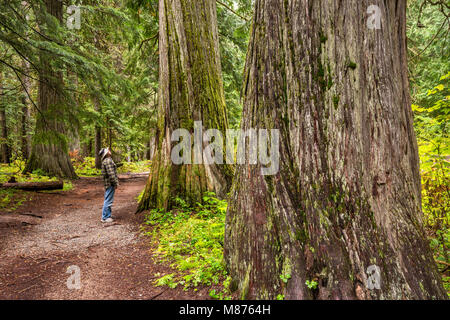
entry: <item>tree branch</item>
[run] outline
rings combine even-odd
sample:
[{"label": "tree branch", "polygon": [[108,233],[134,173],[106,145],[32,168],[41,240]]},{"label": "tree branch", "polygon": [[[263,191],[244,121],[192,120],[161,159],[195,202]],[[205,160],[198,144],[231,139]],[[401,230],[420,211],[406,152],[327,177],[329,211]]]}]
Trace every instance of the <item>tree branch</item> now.
[{"label": "tree branch", "polygon": [[234,14],[247,22],[251,21],[250,20],[250,19],[243,16],[238,13],[231,8],[229,6],[222,2],[218,0],[215,1],[227,9]]}]

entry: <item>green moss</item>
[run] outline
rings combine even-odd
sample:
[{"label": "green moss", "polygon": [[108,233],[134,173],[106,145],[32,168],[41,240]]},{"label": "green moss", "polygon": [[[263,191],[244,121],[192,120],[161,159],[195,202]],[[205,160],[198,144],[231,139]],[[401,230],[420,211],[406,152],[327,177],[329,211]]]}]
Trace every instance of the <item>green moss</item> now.
[{"label": "green moss", "polygon": [[337,97],[336,94],[333,98],[333,104],[335,109],[337,109],[339,104],[340,99],[338,95]]},{"label": "green moss", "polygon": [[355,70],[357,66],[357,64],[355,62],[351,61],[346,65],[353,70]]},{"label": "green moss", "polygon": [[377,225],[375,220],[374,213],[373,211],[369,211],[368,215],[370,220],[372,224],[372,226],[375,230],[377,227]]},{"label": "green moss", "polygon": [[326,42],[328,38],[321,32],[320,33],[319,37],[320,35],[320,41],[321,43],[325,43]]},{"label": "green moss", "polygon": [[328,230],[331,224],[330,220],[329,219],[329,214],[327,210],[319,210],[319,222],[321,226],[322,227],[326,230]]},{"label": "green moss", "polygon": [[327,90],[328,90],[332,87],[333,83],[332,78],[330,77],[328,77]]},{"label": "green moss", "polygon": [[287,129],[288,127],[289,129],[289,118],[287,114],[283,115],[281,119],[282,119],[283,122]]},{"label": "green moss", "polygon": [[292,264],[289,258],[287,257],[286,257],[283,262],[283,268],[281,276],[280,274],[280,279],[286,284],[291,277],[292,268]]},{"label": "green moss", "polygon": [[247,298],[249,291],[249,287],[250,275],[251,265],[248,265],[246,274],[243,282],[242,283],[242,287],[240,297],[241,300],[245,300]]},{"label": "green moss", "polygon": [[322,63],[319,63],[318,70],[318,77],[319,79],[324,77],[325,72],[323,67]]},{"label": "green moss", "polygon": [[303,244],[307,242],[309,239],[309,237],[308,232],[306,228],[302,228],[298,230],[297,230],[295,235],[295,239]]}]

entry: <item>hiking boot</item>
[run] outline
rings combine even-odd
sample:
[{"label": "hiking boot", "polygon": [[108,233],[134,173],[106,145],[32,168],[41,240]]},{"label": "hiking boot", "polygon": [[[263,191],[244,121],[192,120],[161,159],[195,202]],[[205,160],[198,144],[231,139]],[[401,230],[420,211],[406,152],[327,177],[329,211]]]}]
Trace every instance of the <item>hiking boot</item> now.
[{"label": "hiking boot", "polygon": [[110,223],[114,221],[112,218],[108,218],[104,220],[103,218],[101,221],[101,222],[106,223]]}]

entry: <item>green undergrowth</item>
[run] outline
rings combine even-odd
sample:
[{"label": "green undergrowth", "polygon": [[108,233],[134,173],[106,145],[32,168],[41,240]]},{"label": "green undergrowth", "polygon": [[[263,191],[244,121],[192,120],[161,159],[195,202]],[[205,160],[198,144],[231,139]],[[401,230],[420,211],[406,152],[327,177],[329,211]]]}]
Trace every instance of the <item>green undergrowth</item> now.
[{"label": "green undergrowth", "polygon": [[419,149],[421,177],[422,181],[422,206],[424,217],[424,226],[436,261],[446,289],[450,298],[450,261],[449,257],[450,237],[450,133],[450,90],[449,86],[450,78],[450,70],[438,78],[432,80],[433,85],[428,89],[418,93],[416,99],[417,104],[411,105],[414,113],[414,127],[416,132]]},{"label": "green undergrowth", "polygon": [[122,162],[120,167],[117,168],[118,173],[123,173],[121,174],[130,173],[137,173],[148,172],[150,171],[150,167],[151,161],[147,160],[143,160],[145,161],[129,162]]},{"label": "green undergrowth", "polygon": [[[6,183],[12,181],[12,179],[19,183],[34,182],[39,182],[58,181],[58,178],[48,176],[42,171],[38,169],[31,173],[23,174],[23,171],[25,167],[25,161],[18,159],[8,164],[0,164],[0,183]],[[0,210],[8,212],[12,212],[19,208],[25,201],[31,201],[33,192],[26,191],[7,188],[0,190]],[[73,189],[73,183],[69,180],[64,180],[64,186],[62,190],[50,191],[40,191],[48,193],[64,191],[69,191]]]},{"label": "green undergrowth", "polygon": [[18,209],[24,202],[32,199],[32,193],[19,190],[11,189],[0,189],[0,211],[7,212],[12,212]]},{"label": "green undergrowth", "polygon": [[51,177],[47,176],[44,172],[40,170],[36,170],[31,173],[23,174],[23,171],[25,167],[25,162],[22,160],[16,160],[9,164],[0,164],[0,183],[5,183],[9,181],[13,176],[16,182],[22,183],[27,182],[40,182],[55,181],[59,180],[55,177]]},{"label": "green undergrowth", "polygon": [[101,175],[101,170],[95,168],[95,158],[93,157],[87,157],[80,161],[76,161],[72,160],[73,165],[77,176],[82,177],[90,177],[97,176]]},{"label": "green undergrowth", "polygon": [[442,275],[443,283],[449,297],[450,297],[450,273],[449,269],[450,263],[450,256],[449,254],[450,244],[450,166],[448,160],[448,153],[443,155],[435,152],[428,142],[419,141],[419,151],[421,159],[422,195],[422,207],[424,215],[424,225],[437,266]]},{"label": "green undergrowth", "polygon": [[176,272],[163,275],[156,274],[157,279],[154,283],[158,286],[167,286],[171,288],[183,286],[184,290],[192,289],[197,292],[198,286],[210,286],[209,295],[216,299],[231,299],[228,288],[230,280],[225,269],[223,258],[224,224],[227,205],[226,201],[217,199],[213,193],[207,193],[203,198],[203,204],[198,204],[193,208],[189,207],[184,200],[175,197],[176,208],[168,213],[161,210],[152,210],[147,213],[143,227],[143,233],[149,236],[155,247],[154,255],[160,262],[169,263]]},{"label": "green undergrowth", "polygon": [[[81,177],[92,177],[101,175],[101,170],[95,168],[95,157],[86,157],[80,161],[73,161],[73,164],[76,174]],[[119,174],[134,173],[148,172],[150,169],[150,161],[144,160],[145,161],[131,162],[123,162],[118,165],[117,171]]]}]

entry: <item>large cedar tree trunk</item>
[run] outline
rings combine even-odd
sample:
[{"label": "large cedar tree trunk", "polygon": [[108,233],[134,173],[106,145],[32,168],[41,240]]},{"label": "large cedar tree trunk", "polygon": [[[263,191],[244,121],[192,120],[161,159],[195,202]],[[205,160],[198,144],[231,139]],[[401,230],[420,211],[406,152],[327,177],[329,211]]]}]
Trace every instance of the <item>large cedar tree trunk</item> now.
[{"label": "large cedar tree trunk", "polygon": [[[447,298],[422,227],[422,218],[418,151],[412,124],[406,56],[405,22],[406,0],[335,1],[329,0],[256,0],[254,20],[247,59],[244,91],[245,97],[242,125],[244,129],[254,127],[280,130],[280,169],[278,175],[262,176],[258,165],[238,165],[227,213],[225,237],[225,258],[233,279],[232,284],[243,298],[276,298],[280,293],[287,299],[416,299]],[[366,9],[373,4],[378,5],[381,13],[381,29],[368,29]],[[371,269],[379,267],[380,290],[369,286]],[[308,289],[306,281],[317,281],[317,289]]]},{"label": "large cedar tree trunk", "polygon": [[[50,175],[54,176],[70,178],[77,178],[69,156],[68,151],[67,141],[64,135],[65,133],[63,110],[64,106],[61,94],[63,79],[62,71],[54,71],[54,67],[51,64],[51,58],[42,52],[40,57],[41,61],[41,69],[39,85],[39,95],[38,100],[39,112],[37,116],[35,132],[33,139],[32,151],[24,172],[32,172],[33,170],[40,169]],[[63,3],[58,0],[44,0],[45,6],[48,13],[52,15],[62,22],[63,8]],[[55,32],[50,25],[46,25],[44,29],[49,33]]]},{"label": "large cedar tree trunk", "polygon": [[182,164],[177,166],[171,162],[171,150],[178,142],[171,142],[171,135],[174,129],[184,128],[193,133],[194,121],[202,121],[203,133],[208,129],[218,129],[225,135],[227,124],[218,41],[216,5],[214,0],[189,1],[185,0],[159,0],[159,45],[160,73],[158,101],[158,121],[156,133],[156,150],[152,163],[151,173],[138,211],[150,208],[170,208],[172,198],[175,194],[192,204],[202,201],[202,194],[206,191],[215,191],[220,197],[225,195],[231,183],[231,171],[227,165]]}]

